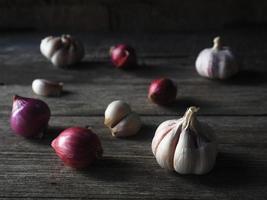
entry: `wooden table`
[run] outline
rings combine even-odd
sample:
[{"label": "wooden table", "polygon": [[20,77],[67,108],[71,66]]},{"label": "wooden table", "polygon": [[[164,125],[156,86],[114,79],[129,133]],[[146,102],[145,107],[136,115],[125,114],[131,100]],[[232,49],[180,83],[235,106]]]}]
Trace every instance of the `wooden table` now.
[{"label": "wooden table", "polygon": [[[218,33],[136,34],[76,34],[86,44],[86,56],[83,62],[76,67],[68,70],[56,69],[39,53],[40,40],[48,33],[2,33],[0,39],[0,195],[1,199],[158,199],[258,199],[267,199],[267,71],[266,64],[267,46],[266,31],[255,31],[235,30],[222,33],[223,39],[236,50],[243,62],[243,69],[237,77],[225,82],[207,80],[197,75],[194,68],[195,58],[200,50],[212,45],[212,38]],[[215,168],[209,174],[202,176],[184,176],[168,172],[160,168],[152,154],[150,144],[156,128],[162,121],[180,117],[189,105],[200,106],[199,119],[208,122],[216,132],[219,142],[219,152]],[[63,129],[72,126],[88,126],[92,127],[102,140],[104,151],[103,159],[97,162],[86,171],[76,171],[64,166],[55,154],[49,143]],[[13,94],[42,99],[49,104],[52,112],[48,133],[43,140],[27,140],[13,134],[9,126],[9,118]],[[114,139],[103,124],[103,114],[106,107],[110,102],[118,99],[126,101],[140,114],[144,125],[139,134],[128,139]],[[178,85],[178,99],[171,107],[160,107],[149,102],[146,97],[149,83],[154,79],[162,76],[174,79]],[[135,70],[124,71],[113,68],[109,63],[108,52],[109,47],[119,42],[131,43],[137,50],[141,67]],[[59,98],[38,97],[32,93],[31,84],[36,77],[65,82],[65,93]]]}]

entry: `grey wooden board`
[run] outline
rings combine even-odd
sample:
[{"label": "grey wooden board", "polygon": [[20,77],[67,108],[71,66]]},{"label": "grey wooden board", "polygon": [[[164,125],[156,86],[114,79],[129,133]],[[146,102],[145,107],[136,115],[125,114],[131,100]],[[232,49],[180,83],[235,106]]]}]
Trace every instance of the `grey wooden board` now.
[{"label": "grey wooden board", "polygon": [[[3,35],[0,39],[1,48],[0,53],[0,80],[4,85],[0,87],[0,109],[2,113],[9,114],[11,107],[12,94],[28,96],[33,96],[31,89],[31,82],[36,78],[44,78],[65,82],[65,94],[60,98],[42,98],[50,105],[53,115],[103,115],[106,106],[113,100],[121,99],[130,103],[135,111],[144,115],[171,115],[176,113],[181,114],[189,105],[196,105],[201,107],[200,115],[267,115],[267,73],[265,61],[267,39],[263,33],[223,32],[227,42],[233,46],[242,59],[242,71],[233,79],[225,82],[211,81],[198,76],[194,67],[195,58],[200,50],[205,47],[211,46],[211,41],[215,33],[203,34],[189,34],[143,35],[129,36],[121,34],[109,36],[105,34],[93,35],[77,34],[86,45],[87,53],[83,62],[69,70],[55,69],[39,52],[39,42],[47,33],[39,34]],[[154,79],[160,77],[169,77],[176,81],[178,88],[177,100],[173,105],[163,108],[148,102],[146,97],[149,84]],[[115,69],[109,64],[108,53],[108,48],[120,41],[127,41],[135,46],[139,55],[141,65],[138,69],[126,71]],[[260,109],[255,106],[260,104]]]},{"label": "grey wooden board", "polygon": [[[175,173],[167,172],[159,167],[151,152],[150,145],[155,130],[159,123],[165,120],[174,118],[177,116],[142,117],[144,125],[139,134],[127,139],[118,139],[111,136],[108,129],[103,124],[103,117],[52,117],[47,135],[43,140],[25,140],[13,134],[7,125],[8,117],[1,118],[0,123],[5,125],[0,127],[0,198],[27,198],[59,198],[74,199],[81,198],[110,199],[138,199],[167,199],[171,198],[182,199],[233,199],[237,198],[246,199],[264,199],[266,194],[267,164],[267,153],[266,149],[267,135],[264,134],[267,127],[267,117],[199,117],[200,121],[204,121],[210,124],[217,134],[219,143],[219,153],[214,170],[205,176],[182,176]],[[73,125],[81,126],[91,125],[100,137],[104,150],[103,158],[84,171],[76,171],[64,166],[54,153],[50,145],[51,140],[63,129]]]},{"label": "grey wooden board", "polygon": [[[44,37],[52,35],[56,36],[70,33],[83,41],[86,48],[86,60],[102,60],[108,57],[109,49],[112,45],[123,42],[131,45],[136,48],[139,57],[143,58],[151,57],[156,58],[165,57],[163,58],[196,56],[203,48],[211,47],[215,36],[221,36],[226,46],[231,46],[237,53],[249,57],[241,57],[247,61],[254,61],[250,58],[256,56],[263,57],[266,52],[266,31],[243,30],[226,31],[188,32],[167,33],[163,34],[157,33],[103,33],[93,32],[89,33],[69,32],[58,32],[53,31],[47,32],[28,32],[17,34],[18,33],[0,32],[1,36],[0,40],[1,48],[1,59],[4,58],[4,55],[9,56],[16,55],[22,59],[28,61],[30,56],[32,62],[42,61],[46,60],[39,54],[39,48],[40,42]],[[259,59],[257,62],[261,62]]]},{"label": "grey wooden board", "polygon": [[206,84],[201,83],[197,85],[192,83],[178,83],[178,94],[177,101],[171,105],[166,107],[160,107],[148,101],[147,96],[147,92],[149,81],[147,83],[141,84],[111,84],[103,85],[96,83],[85,85],[73,84],[71,85],[65,84],[66,93],[60,98],[43,98],[33,94],[31,90],[31,86],[20,86],[16,85],[12,86],[1,86],[0,101],[1,102],[0,107],[2,113],[7,114],[11,113],[12,99],[13,94],[43,99],[50,107],[53,115],[103,115],[106,108],[109,103],[115,100],[121,99],[127,102],[131,105],[133,110],[143,115],[159,115],[182,114],[188,107],[193,105],[201,107],[200,115],[263,115],[267,114],[267,87],[251,86],[244,87],[242,86],[232,86],[220,84],[215,84],[210,82]]},{"label": "grey wooden board", "polygon": [[[211,46],[211,38],[218,33],[176,34],[127,35],[123,34],[76,34],[85,44],[87,50],[84,62],[69,70],[55,69],[39,52],[40,39],[49,34],[45,33],[1,34],[0,42],[0,110],[0,199],[169,199],[266,199],[267,171],[266,131],[267,127],[267,96],[266,43],[265,32],[249,32],[238,31],[221,33],[242,58],[243,67],[241,73],[231,80],[223,82],[207,80],[198,76],[194,68],[194,61],[199,51],[205,47]],[[151,152],[151,141],[156,128],[164,120],[180,117],[189,105],[200,105],[199,120],[208,122],[217,133],[219,144],[219,153],[216,165],[212,172],[204,176],[183,176],[167,172],[159,167]],[[72,126],[88,126],[92,127],[99,135],[104,148],[104,157],[85,171],[76,171],[64,166],[50,147],[51,140],[63,129]],[[26,140],[13,134],[9,127],[9,118],[14,94],[42,99],[48,103],[52,112],[48,134],[41,140]],[[109,131],[103,124],[105,107],[112,101],[120,98],[130,103],[133,109],[141,115],[144,125],[140,133],[128,139],[118,139],[111,137]],[[169,107],[161,107],[151,103],[146,98],[148,85],[153,79],[161,76],[170,77],[178,83],[178,94],[177,101]],[[109,63],[108,54],[109,47],[123,40],[137,48],[141,68],[128,71],[114,69]],[[31,81],[36,78],[45,78],[65,82],[63,95],[58,98],[48,98],[35,96],[31,89]]]}]

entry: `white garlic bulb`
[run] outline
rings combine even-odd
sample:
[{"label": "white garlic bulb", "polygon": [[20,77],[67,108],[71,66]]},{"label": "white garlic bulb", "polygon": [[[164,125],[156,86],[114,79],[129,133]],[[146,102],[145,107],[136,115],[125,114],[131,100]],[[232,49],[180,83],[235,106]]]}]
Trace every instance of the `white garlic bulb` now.
[{"label": "white garlic bulb", "polygon": [[140,130],[141,126],[141,122],[140,118],[137,113],[133,112],[128,104],[122,101],[118,100],[111,102],[108,106],[105,112],[105,119],[104,124],[110,129],[113,136],[118,137],[124,137],[134,135]]},{"label": "white garlic bulb", "polygon": [[43,79],[35,79],[32,83],[32,89],[35,94],[43,96],[60,96],[61,93],[63,88],[63,83],[61,82],[56,82]]},{"label": "white garlic bulb", "polygon": [[217,150],[217,144],[215,136],[210,127],[206,123],[200,122],[196,119],[196,113],[199,109],[195,107],[190,107],[182,118],[175,120],[168,120],[160,124],[156,131],[156,132],[152,141],[152,151],[158,163],[161,167],[169,170],[173,170],[181,174],[204,174],[208,172],[212,169],[214,165],[216,160]]},{"label": "white garlic bulb", "polygon": [[56,37],[50,36],[45,38],[41,41],[40,48],[41,53],[52,62],[52,64],[58,67],[67,67],[74,64],[79,62],[84,56],[84,48],[82,44],[76,39],[74,38],[70,35],[63,35],[60,37]]},{"label": "white garlic bulb", "polygon": [[211,48],[207,48],[201,51],[198,56],[195,63],[197,72],[202,76],[205,77],[213,79],[226,79],[232,76],[238,72],[239,71],[239,67],[235,57],[230,48],[222,46],[222,42],[220,38],[221,37],[216,37],[213,42],[214,42],[214,46]]}]

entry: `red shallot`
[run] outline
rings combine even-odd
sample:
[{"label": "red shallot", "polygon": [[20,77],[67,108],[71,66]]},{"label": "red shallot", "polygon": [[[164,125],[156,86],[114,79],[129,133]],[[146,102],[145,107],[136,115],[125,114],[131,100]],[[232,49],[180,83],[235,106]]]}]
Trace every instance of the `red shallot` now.
[{"label": "red shallot", "polygon": [[76,127],[72,127],[65,130],[59,134],[59,136],[52,141],[51,145],[60,159],[67,165],[71,167],[79,169],[84,168],[90,165],[94,161],[98,158],[102,156],[103,152],[102,146],[99,137],[91,130],[86,128]]},{"label": "red shallot", "polygon": [[15,95],[13,98],[13,105],[10,120],[11,129],[17,134],[27,138],[32,137],[38,137],[42,136],[48,125],[48,122],[50,118],[51,113],[49,108],[48,106],[44,101],[37,99],[21,97],[22,96]]},{"label": "red shallot", "polygon": [[177,93],[177,88],[173,81],[171,79],[165,78],[161,78],[159,79],[153,80],[150,85],[148,93],[148,98],[153,102],[157,104],[164,105],[166,105],[171,103],[174,101],[175,101]]},{"label": "red shallot", "polygon": [[111,61],[116,68],[131,68],[137,66],[137,60],[135,50],[131,46],[124,44],[120,44],[110,48],[110,53]]}]

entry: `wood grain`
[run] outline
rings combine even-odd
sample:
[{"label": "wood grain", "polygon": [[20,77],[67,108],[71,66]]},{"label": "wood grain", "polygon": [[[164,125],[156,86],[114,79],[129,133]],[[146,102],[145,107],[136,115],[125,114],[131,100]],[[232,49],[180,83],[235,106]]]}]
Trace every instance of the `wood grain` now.
[{"label": "wood grain", "polygon": [[[236,51],[242,60],[242,71],[230,81],[213,81],[201,78],[196,73],[194,67],[195,58],[200,50],[210,45],[212,37],[218,33],[180,34],[125,35],[121,34],[76,34],[85,44],[87,53],[83,62],[71,69],[65,70],[53,68],[49,62],[40,55],[39,48],[40,40],[49,33],[1,34],[0,41],[0,175],[0,199],[108,199],[197,199],[202,200],[254,199],[261,200],[266,199],[267,171],[267,102],[266,38],[264,33],[235,31],[223,33],[225,39]],[[181,117],[187,107],[193,105],[200,106],[199,119],[209,123],[218,137],[219,151],[215,168],[206,176],[182,176],[175,173],[167,172],[159,167],[151,151],[151,141],[157,126],[165,120]],[[51,141],[64,129],[71,126],[90,126],[100,137],[104,150],[103,158],[84,171],[76,171],[64,166],[55,154],[50,145]],[[49,104],[52,114],[48,131],[42,140],[27,140],[13,134],[9,126],[9,118],[14,94],[42,99]],[[112,100],[121,99],[130,103],[133,109],[140,114],[144,125],[139,134],[127,139],[117,139],[112,137],[108,130],[103,124],[105,108]],[[147,88],[152,79],[163,76],[173,78],[179,87],[177,101],[168,107],[160,107],[147,101]],[[141,66],[135,70],[116,70],[109,64],[108,47],[122,41],[132,44],[137,50]],[[31,84],[34,78],[44,78],[65,82],[64,93],[60,98],[47,98],[34,95],[31,89]]]},{"label": "wood grain", "polygon": [[[0,81],[2,85],[0,89],[0,109],[3,114],[9,114],[12,104],[11,99],[14,94],[31,97],[35,97],[31,89],[31,83],[36,78],[43,78],[65,82],[65,92],[61,98],[41,98],[50,105],[53,115],[103,115],[106,106],[112,101],[118,99],[124,100],[130,103],[135,111],[144,115],[165,115],[182,114],[187,107],[193,105],[201,107],[200,115],[267,115],[267,86],[267,72],[265,64],[265,48],[261,49],[260,45],[264,47],[266,39],[260,34],[256,38],[255,34],[250,33],[237,37],[238,33],[225,33],[225,36],[241,56],[243,63],[241,73],[231,80],[222,82],[204,79],[197,74],[194,67],[195,58],[199,50],[209,45],[213,34],[201,35],[190,35],[186,37],[182,35],[159,35],[130,37],[125,35],[111,36],[87,36],[80,34],[87,47],[87,54],[83,62],[68,70],[56,69],[39,53],[39,43],[44,34],[3,36],[0,40],[3,47],[0,52],[1,67],[0,72]],[[120,37],[125,41],[135,44],[139,55],[141,66],[134,70],[118,70],[111,66],[108,60],[108,47],[118,42]],[[148,102],[147,97],[148,86],[152,80],[159,77],[170,77],[177,83],[178,87],[177,101],[168,107],[160,107]],[[255,105],[260,105],[260,109],[256,109]],[[247,41],[246,45],[238,42]],[[159,41],[156,46],[153,40]],[[251,38],[255,38],[252,43]]]},{"label": "wood grain", "polygon": [[[66,91],[61,98],[44,98],[33,94],[30,85],[26,86],[20,86],[16,85],[10,86],[1,86],[0,103],[1,101],[0,107],[2,114],[10,114],[12,103],[12,96],[16,94],[28,97],[40,98],[47,102],[51,109],[53,115],[72,115],[76,116],[103,115],[108,104],[113,101],[119,99],[128,102],[137,113],[144,115],[164,115],[183,114],[187,107],[194,105],[201,108],[199,115],[267,115],[267,104],[266,100],[267,96],[267,87],[251,86],[244,87],[242,86],[232,86],[212,83],[202,84],[209,81],[205,80],[202,83],[197,85],[189,82],[178,83],[178,92],[177,101],[169,106],[161,107],[148,101],[147,96],[149,81],[145,84],[132,84],[122,83],[108,85],[104,84],[94,83],[86,85],[74,84],[70,85],[66,84],[64,87]],[[260,104],[259,108],[255,107]]]},{"label": "wood grain", "polygon": [[[152,138],[157,125],[170,117],[141,117],[145,125],[139,134],[128,139],[117,139],[110,136],[109,130],[103,126],[103,117],[52,117],[48,133],[43,140],[26,140],[14,135],[7,126],[0,126],[0,198],[25,198],[64,198],[75,199],[80,198],[139,199],[168,199],[172,198],[183,199],[232,199],[236,196],[246,199],[254,198],[262,199],[266,185],[267,171],[267,153],[266,149],[267,137],[264,133],[267,125],[267,117],[200,117],[200,121],[206,121],[215,129],[218,137],[220,151],[215,168],[212,172],[204,176],[181,176],[174,173],[169,173],[159,167],[152,154],[150,147]],[[64,166],[61,161],[57,158],[50,145],[51,140],[63,129],[72,125],[85,126],[90,124],[100,137],[105,151],[102,159],[86,170],[82,171],[76,171]],[[8,119],[1,119],[1,124],[7,124]]]},{"label": "wood grain", "polygon": [[[12,151],[19,152],[29,152],[33,153],[36,151],[47,153],[47,145],[50,145],[52,139],[56,137],[60,132],[66,128],[73,126],[90,127],[97,133],[100,135],[101,139],[104,143],[109,143],[107,152],[111,152],[116,155],[143,156],[147,157],[152,155],[150,151],[150,145],[146,146],[151,142],[157,126],[162,122],[166,120],[179,118],[180,116],[174,115],[176,116],[141,116],[144,125],[141,130],[140,134],[129,139],[116,139],[112,137],[107,127],[103,124],[104,120],[104,117],[95,117],[89,116],[85,117],[75,116],[62,116],[52,117],[50,120],[50,127],[46,136],[43,140],[26,140],[13,134],[9,126],[9,117],[2,117],[0,123],[4,125],[0,127],[0,141],[3,141],[3,145],[0,146],[0,152],[6,152]],[[229,144],[233,145],[236,144],[245,146],[261,144],[264,145],[267,141],[267,135],[264,134],[267,127],[267,117],[234,117],[230,116],[226,117],[213,117],[215,116],[203,117],[200,116],[199,119],[210,124],[213,129],[216,130],[216,134],[218,138],[219,143],[224,144]],[[125,150],[124,152],[120,152],[122,145]]]}]

